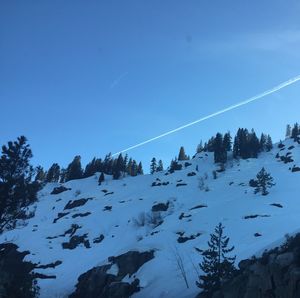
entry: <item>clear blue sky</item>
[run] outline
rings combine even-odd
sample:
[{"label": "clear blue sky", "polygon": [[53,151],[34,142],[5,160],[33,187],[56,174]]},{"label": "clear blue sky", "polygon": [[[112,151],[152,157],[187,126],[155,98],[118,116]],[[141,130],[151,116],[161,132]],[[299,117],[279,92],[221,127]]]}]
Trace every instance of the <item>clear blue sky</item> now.
[{"label": "clear blue sky", "polygon": [[[84,164],[96,156],[102,157],[109,152],[115,152],[216,111],[272,87],[281,82],[300,74],[300,2],[286,0],[218,1],[204,0],[172,1],[150,0],[103,1],[55,0],[32,1],[0,0],[0,143],[4,144],[22,134],[28,137],[34,153],[34,163],[47,167],[54,161],[66,166],[76,154],[80,154]],[[180,145],[184,145],[188,154],[192,155],[200,139],[205,140],[218,131],[234,133],[238,127],[254,128],[259,134],[262,130],[277,140],[284,137],[285,124],[300,121],[300,82],[288,88],[255,103],[227,113],[130,152],[133,157],[143,161],[145,169],[153,155],[167,162],[177,154]]]}]

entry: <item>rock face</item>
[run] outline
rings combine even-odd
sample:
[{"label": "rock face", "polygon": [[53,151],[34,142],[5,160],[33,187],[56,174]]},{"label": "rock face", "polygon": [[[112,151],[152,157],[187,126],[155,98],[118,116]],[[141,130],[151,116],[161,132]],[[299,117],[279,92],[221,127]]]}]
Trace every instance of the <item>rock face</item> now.
[{"label": "rock face", "polygon": [[4,244],[0,244],[0,298],[14,297],[15,298],[31,298],[36,296],[37,290],[34,284],[34,280],[35,276],[31,272],[35,265],[29,262],[24,262],[23,259],[30,252],[18,252],[17,249],[18,248],[15,244],[9,243]]},{"label": "rock face", "polygon": [[[154,258],[154,251],[147,251],[141,253],[137,251],[131,251],[116,257],[111,257],[107,260],[111,263],[109,264],[93,268],[81,275],[78,279],[78,283],[76,286],[76,291],[68,297],[73,298],[127,298],[139,291],[139,281],[136,277],[132,283],[124,282],[121,280],[128,275],[130,277],[135,273],[147,262]],[[116,264],[119,270],[117,275],[112,274],[107,272]]]},{"label": "rock face", "polygon": [[[253,258],[253,259],[244,260],[239,263],[239,270],[237,275],[231,280],[223,284],[222,288],[220,291],[213,293],[212,298],[250,298],[254,297],[263,298],[293,298],[300,297],[300,233],[294,237],[289,239],[283,246],[264,253],[262,257],[258,259]],[[200,294],[199,297],[205,297]]]},{"label": "rock face", "polygon": [[52,190],[51,194],[56,195],[54,194],[59,194],[65,191],[71,190],[71,188],[67,188],[63,186],[58,186],[60,187],[56,187]]}]

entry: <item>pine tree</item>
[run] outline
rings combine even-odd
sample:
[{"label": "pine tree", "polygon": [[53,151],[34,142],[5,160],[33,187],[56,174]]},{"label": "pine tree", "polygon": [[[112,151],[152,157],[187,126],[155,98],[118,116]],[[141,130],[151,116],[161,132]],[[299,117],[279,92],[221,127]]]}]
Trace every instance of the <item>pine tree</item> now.
[{"label": "pine tree", "polygon": [[117,180],[118,179],[120,178],[122,169],[124,165],[124,160],[122,154],[119,154],[118,158],[116,159],[118,160],[114,160],[113,165],[112,173],[113,175],[113,179]]},{"label": "pine tree", "polygon": [[206,151],[210,152],[214,152],[214,141],[215,143],[214,137],[212,137],[208,140],[207,145],[207,149]]},{"label": "pine tree", "polygon": [[232,147],[232,139],[230,133],[231,132],[228,132],[224,134],[223,142],[223,146],[227,152],[230,151],[231,151]]},{"label": "pine tree", "polygon": [[159,172],[163,171],[163,169],[164,171],[163,164],[162,160],[159,160],[158,165],[156,171]]},{"label": "pine tree", "polygon": [[251,133],[248,136],[248,154],[247,156],[251,158],[257,158],[260,150],[260,144],[259,140],[256,135],[255,131],[252,129]]},{"label": "pine tree", "polygon": [[143,175],[144,174],[143,171],[142,163],[140,162],[139,161],[137,172],[138,175]]},{"label": "pine tree", "polygon": [[227,152],[225,146],[224,148],[223,138],[222,134],[218,133],[217,133],[215,138],[214,139],[214,162],[217,163],[225,163],[227,160]]},{"label": "pine tree", "polygon": [[182,146],[181,145],[178,157],[179,162],[180,161],[187,160],[189,159],[187,155],[185,153],[184,147]]},{"label": "pine tree", "polygon": [[134,160],[132,161],[131,172],[131,176],[137,176],[138,168],[137,162]]},{"label": "pine tree", "polygon": [[45,182],[46,176],[46,174],[43,168],[44,167],[38,166],[37,166],[35,171],[36,173],[35,179],[34,180],[41,183]]},{"label": "pine tree", "polygon": [[295,140],[293,141],[297,141],[299,133],[300,133],[299,127],[298,123],[295,123],[291,133],[291,137]]},{"label": "pine tree", "polygon": [[91,162],[88,163],[85,168],[83,176],[84,177],[86,177],[84,178],[92,176],[97,172],[96,165],[96,158],[94,157]]},{"label": "pine tree", "polygon": [[291,126],[288,124],[286,127],[286,136],[285,134],[286,138],[290,138],[291,136]]},{"label": "pine tree", "polygon": [[60,172],[60,180],[59,181],[60,183],[64,183],[66,180],[66,174],[67,170],[64,168],[62,168]]},{"label": "pine tree", "polygon": [[56,163],[52,164],[52,165],[47,172],[46,177],[46,181],[47,183],[52,182],[57,182],[59,181],[60,173],[60,166]]},{"label": "pine tree", "polygon": [[270,135],[267,136],[266,145],[266,150],[267,152],[271,151],[273,147],[273,143]]},{"label": "pine tree", "polygon": [[257,175],[256,177],[257,179],[256,181],[257,185],[254,191],[255,194],[260,192],[263,196],[267,195],[269,193],[266,189],[270,188],[276,184],[274,183],[273,182],[273,177],[269,174],[271,173],[267,173],[264,167],[263,167]]},{"label": "pine tree", "polygon": [[154,174],[157,170],[156,158],[154,156],[151,161],[150,168],[150,174]]},{"label": "pine tree", "polygon": [[123,160],[123,164],[122,169],[123,175],[124,177],[127,170],[128,158],[128,154],[126,154]]},{"label": "pine tree", "polygon": [[196,153],[201,153],[204,149],[202,143],[202,139],[199,144],[197,146]]},{"label": "pine tree", "polygon": [[131,175],[132,167],[132,162],[133,164],[132,158],[129,158],[129,162],[128,160],[126,171],[128,175],[133,176]]},{"label": "pine tree", "polygon": [[19,215],[22,208],[27,206],[36,200],[36,194],[39,189],[40,185],[37,181],[32,181],[34,173],[33,167],[30,164],[30,160],[33,156],[30,147],[27,143],[27,139],[23,136],[17,138],[17,141],[11,142],[13,141],[8,142],[8,146],[2,146],[2,154],[0,158],[0,234],[4,227],[14,221]]},{"label": "pine tree", "polygon": [[262,133],[261,135],[260,142],[260,151],[262,152],[266,150],[267,135],[266,137],[266,135]]},{"label": "pine tree", "polygon": [[98,180],[98,185],[102,185],[101,184],[105,179],[104,173],[102,171],[101,173]]},{"label": "pine tree", "polygon": [[202,289],[205,294],[211,295],[214,291],[219,290],[222,283],[228,279],[233,275],[235,271],[234,264],[236,257],[229,257],[226,255],[234,250],[234,246],[228,248],[229,241],[229,237],[223,235],[224,230],[224,226],[220,223],[215,227],[215,233],[210,235],[210,241],[208,241],[208,249],[202,252],[203,257],[203,261],[199,265],[204,274],[199,276],[199,281],[196,282],[197,286]]},{"label": "pine tree", "polygon": [[81,158],[78,154],[78,156],[75,156],[73,160],[68,166],[66,171],[66,175],[65,180],[67,181],[71,180],[78,179],[82,178],[83,172],[81,164]]}]

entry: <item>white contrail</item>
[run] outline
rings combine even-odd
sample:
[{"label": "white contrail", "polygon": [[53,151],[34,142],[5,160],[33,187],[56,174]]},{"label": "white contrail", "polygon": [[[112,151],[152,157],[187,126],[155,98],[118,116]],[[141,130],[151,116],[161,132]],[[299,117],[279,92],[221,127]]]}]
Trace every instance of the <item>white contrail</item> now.
[{"label": "white contrail", "polygon": [[206,116],[192,122],[179,127],[170,131],[164,133],[160,135],[147,140],[127,148],[121,151],[115,153],[111,156],[114,156],[141,146],[156,140],[181,130],[193,125],[211,118],[229,111],[247,104],[262,98],[266,96],[276,92],[300,80],[300,75],[299,75],[280,84],[273,88],[263,92],[250,98],[236,104],[230,106],[221,110]]}]

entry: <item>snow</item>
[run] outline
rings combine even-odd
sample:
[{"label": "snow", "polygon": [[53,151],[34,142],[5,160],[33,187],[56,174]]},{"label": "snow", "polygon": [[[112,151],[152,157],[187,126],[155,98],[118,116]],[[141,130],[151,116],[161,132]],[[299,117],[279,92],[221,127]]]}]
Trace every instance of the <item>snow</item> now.
[{"label": "snow", "polygon": [[[276,145],[272,151],[260,154],[258,159],[238,160],[229,159],[225,172],[217,174],[217,179],[213,179],[212,171],[219,168],[213,162],[213,155],[209,153],[198,154],[190,161],[191,165],[166,176],[166,171],[152,175],[124,178],[120,180],[113,180],[107,176],[105,182],[98,186],[98,174],[89,178],[70,181],[63,185],[72,189],[54,196],[49,193],[60,183],[48,183],[39,193],[35,216],[27,221],[27,226],[19,226],[14,230],[3,233],[0,237],[0,242],[13,242],[18,245],[20,251],[29,250],[30,254],[26,256],[27,260],[45,265],[59,260],[63,263],[55,268],[36,269],[37,272],[49,275],[55,275],[57,279],[37,279],[41,290],[41,297],[66,297],[73,292],[79,276],[91,268],[108,263],[107,257],[116,256],[131,250],[145,251],[151,249],[155,249],[155,258],[143,265],[135,275],[140,279],[142,290],[134,295],[135,298],[150,297],[177,297],[179,292],[181,297],[194,297],[199,291],[195,284],[201,256],[194,248],[205,249],[210,235],[219,221],[225,225],[225,234],[230,237],[230,243],[235,246],[234,252],[237,256],[237,263],[242,259],[261,254],[265,249],[282,243],[285,235],[300,231],[300,207],[298,195],[300,188],[299,182],[300,172],[292,173],[290,169],[294,164],[300,167],[300,146],[289,139],[284,141],[285,147],[282,151]],[[270,189],[270,195],[264,196],[255,193],[248,183],[263,166],[273,177],[276,185]],[[143,213],[150,215],[152,206],[158,203],[166,203],[170,201],[169,210],[160,213],[164,221],[161,225],[155,227],[148,222],[144,227],[136,223]],[[70,235],[61,236],[74,224],[80,226],[75,235],[87,235],[91,248],[87,248],[82,244],[72,250],[62,248],[62,243],[69,241]],[[183,258],[189,284],[188,290],[176,264],[176,252]],[[63,209],[70,200],[77,200],[83,198],[92,198],[82,206],[67,210]],[[276,154],[285,155],[288,151],[292,152],[294,162],[285,164],[276,158]],[[201,233],[194,240],[178,243],[178,232],[182,232],[187,237]],[[201,177],[210,191],[200,190],[198,181]],[[151,186],[157,178],[169,185]],[[73,214],[92,212],[89,216],[72,218]],[[92,241],[102,234],[106,237],[99,244]],[[54,222],[59,212],[71,212]],[[250,215],[266,215],[269,217],[243,218]],[[280,203],[284,208],[272,207],[272,203]],[[114,273],[118,272],[117,266],[112,266],[110,272]],[[175,187],[179,180],[188,185]],[[201,204],[207,207],[189,210]],[[105,206],[112,206],[111,211],[105,210]],[[126,276],[123,281],[129,281],[133,278]],[[186,176],[193,171],[197,174],[194,176]],[[261,237],[255,237],[254,233],[261,233]],[[179,218],[182,213],[189,217]],[[295,148],[287,150],[292,144]],[[106,194],[101,190],[108,190]],[[46,238],[59,236],[53,239]]]}]

